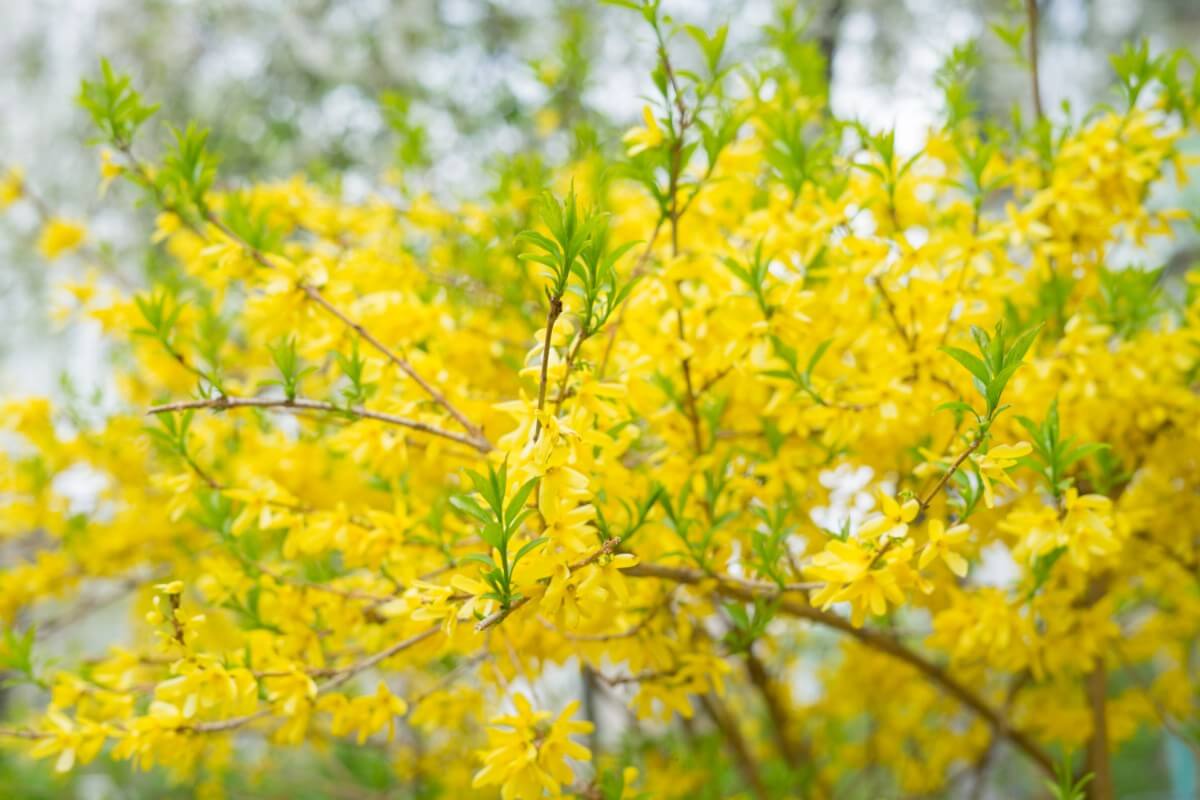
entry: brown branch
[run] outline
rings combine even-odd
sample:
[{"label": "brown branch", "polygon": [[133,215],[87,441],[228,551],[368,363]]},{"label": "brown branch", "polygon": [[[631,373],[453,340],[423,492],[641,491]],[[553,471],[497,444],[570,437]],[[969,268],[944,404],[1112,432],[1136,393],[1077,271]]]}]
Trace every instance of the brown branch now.
[{"label": "brown branch", "polygon": [[731,749],[735,766],[749,785],[755,797],[766,800],[770,795],[752,753],[735,720],[717,697],[711,693],[699,696],[699,702]]},{"label": "brown branch", "polygon": [[38,740],[48,738],[49,734],[43,732],[26,729],[0,727],[0,738],[12,738],[28,740]]},{"label": "brown branch", "polygon": [[425,380],[408,361],[382,343],[361,325],[355,322],[321,295],[315,288],[305,284],[301,288],[307,296],[350,328],[418,384],[436,403],[444,408],[470,435],[475,441],[475,447],[483,452],[489,452],[493,447],[480,428],[471,423],[445,396],[442,392]]},{"label": "brown branch", "polygon": [[[695,452],[698,457],[704,452],[701,424],[696,401],[697,396],[694,387],[691,370],[691,356],[681,359],[681,365],[685,386],[685,411],[690,424]],[[677,323],[677,330],[680,342],[687,347],[686,336],[683,318],[683,308],[676,309]]]},{"label": "brown branch", "polygon": [[[320,675],[332,674],[332,679],[319,686],[317,692],[325,692],[340,686],[354,676],[401,652],[425,641],[440,631],[440,626],[433,626],[347,667],[331,671],[316,671]],[[270,709],[263,709],[250,714],[221,720],[200,722],[185,726],[181,726],[178,730],[182,732],[209,733],[229,731],[243,726],[257,720],[270,716]],[[277,676],[272,674],[260,675],[260,678],[279,677],[283,673]]]},{"label": "brown branch", "polygon": [[584,634],[563,631],[554,626],[548,620],[543,620],[544,625],[569,641],[590,642],[604,642],[636,637],[645,630],[659,613],[669,608],[674,595],[675,589],[673,588],[664,595],[663,599],[647,610],[643,617],[636,623],[630,627],[614,633]]},{"label": "brown branch", "polygon": [[[517,610],[527,604],[530,600],[530,596],[524,596],[508,606],[490,614],[478,622],[475,628],[477,632],[482,632],[500,623]],[[603,546],[584,558],[568,566],[568,569],[572,572],[592,564],[601,558],[616,551],[621,541],[619,537],[613,537],[605,542]]]},{"label": "brown branch", "polygon": [[907,348],[911,352],[915,351],[915,339],[906,326],[900,321],[897,309],[890,295],[885,288],[881,277],[875,277],[873,281],[880,295],[883,300],[887,311],[895,327],[902,337]]},{"label": "brown branch", "polygon": [[436,625],[419,633],[409,637],[375,654],[338,671],[337,675],[331,680],[321,686],[319,691],[327,691],[344,683],[354,676],[401,652],[425,641],[440,631],[440,625]]},{"label": "brown branch", "polygon": [[567,386],[573,367],[577,359],[583,344],[588,337],[584,336],[582,328],[570,347],[565,361],[563,374],[559,382],[556,395],[554,413],[557,417],[568,394]]},{"label": "brown branch", "polygon": [[1028,23],[1030,75],[1034,112],[1038,121],[1043,120],[1044,114],[1040,89],[1038,41],[1039,12],[1036,0],[1025,0]]},{"label": "brown branch", "polygon": [[[1085,677],[1085,690],[1092,722],[1092,732],[1087,745],[1085,768],[1093,777],[1087,788],[1088,800],[1114,800],[1115,794],[1108,737],[1107,704],[1107,673],[1104,653],[1100,652],[1096,656],[1092,670]],[[1091,580],[1081,607],[1091,608],[1101,601],[1108,589],[1109,576],[1105,574]]]},{"label": "brown branch", "polygon": [[[541,429],[540,415],[544,408],[547,390],[549,361],[552,350],[552,338],[555,324],[563,309],[562,296],[551,296],[547,313],[545,337],[540,369],[540,373],[537,408],[533,433],[533,440],[537,442]],[[560,391],[560,405],[562,399]]]},{"label": "brown branch", "polygon": [[772,724],[771,731],[780,754],[789,766],[794,768],[811,759],[811,754],[803,752],[804,748],[791,737],[792,724],[787,710],[777,688],[771,680],[765,665],[754,652],[751,646],[745,654],[745,664],[748,675],[763,701]]},{"label": "brown branch", "polygon": [[90,597],[80,597],[73,607],[67,611],[49,619],[32,625],[39,639],[64,629],[83,620],[91,614],[119,601],[140,586],[161,576],[163,572],[159,570],[146,575],[133,575],[122,580],[114,590],[107,594]]},{"label": "brown branch", "polygon": [[[298,286],[306,296],[340,321],[384,356],[421,387],[432,399],[452,416],[468,433],[474,441],[474,446],[484,452],[490,451],[493,447],[480,428],[474,425],[447,399],[443,393],[423,378],[407,360],[385,345],[360,324],[354,321],[330,302],[313,286],[302,283]],[[143,185],[149,188],[162,208],[174,214],[199,236],[207,238],[179,207],[165,198],[145,166],[136,156],[129,145],[118,143],[118,147],[130,163],[131,169],[136,172]],[[258,264],[266,269],[274,271],[276,267],[263,252],[236,233],[218,216],[208,208],[202,208],[202,217],[231,241],[240,247]]]},{"label": "brown branch", "polygon": [[[984,720],[1000,735],[1012,742],[1020,751],[1049,776],[1056,775],[1053,760],[1030,736],[1012,727],[1002,713],[995,709],[975,691],[952,676],[943,669],[890,635],[864,628],[858,628],[842,617],[786,598],[780,598],[776,609],[791,616],[807,620],[850,636],[862,644],[905,663],[914,668]],[[740,581],[719,575],[715,576],[696,570],[643,563],[622,571],[626,576],[659,578],[690,585],[716,580],[716,592],[728,597],[751,601],[764,595],[739,585]]]},{"label": "brown branch", "polygon": [[1108,730],[1106,709],[1107,691],[1107,675],[1102,654],[1097,657],[1097,663],[1093,669],[1086,677],[1085,688],[1092,719],[1092,733],[1087,746],[1085,770],[1094,776],[1087,788],[1088,800],[1114,800],[1115,795],[1108,741]]},{"label": "brown branch", "polygon": [[145,413],[152,415],[177,412],[192,409],[208,409],[218,411],[239,408],[269,408],[298,409],[351,415],[399,426],[441,437],[487,453],[487,445],[480,440],[440,428],[436,426],[408,418],[367,409],[361,406],[338,406],[333,403],[302,398],[255,398],[220,396],[215,398],[203,400],[179,401],[151,407]]},{"label": "brown branch", "polygon": [[946,485],[953,475],[969,457],[982,443],[983,437],[978,435],[942,475],[926,496],[919,501],[922,510],[927,509],[940,491]]}]

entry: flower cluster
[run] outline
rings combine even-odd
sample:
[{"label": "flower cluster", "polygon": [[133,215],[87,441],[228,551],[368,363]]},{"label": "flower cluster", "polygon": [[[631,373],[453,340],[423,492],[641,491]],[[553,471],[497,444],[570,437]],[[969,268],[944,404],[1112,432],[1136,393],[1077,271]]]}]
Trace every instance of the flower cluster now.
[{"label": "flower cluster", "polygon": [[[108,65],[80,94],[107,141],[101,177],[133,185],[158,211],[154,281],[135,291],[95,269],[83,226],[56,217],[43,220],[38,245],[70,288],[67,315],[96,323],[112,346],[114,400],[100,409],[6,397],[0,455],[1,667],[41,697],[43,712],[12,708],[0,735],[65,772],[102,755],[188,781],[270,771],[274,752],[308,742],[382,791],[403,781],[417,797],[689,797],[703,785],[722,795],[831,797],[866,773],[879,797],[936,793],[998,755],[1055,778],[1055,752],[1089,749],[1096,783],[1110,785],[1105,762],[1143,727],[1197,726],[1200,693],[1190,654],[1200,630],[1200,392],[1200,280],[1113,263],[1117,254],[1168,241],[1186,212],[1156,199],[1187,170],[1178,142],[1200,122],[1178,60],[1134,50],[1117,61],[1127,102],[1080,118],[990,123],[952,112],[915,152],[898,153],[894,135],[836,119],[829,108],[816,49],[775,32],[740,83],[724,32],[677,28],[650,3],[636,5],[658,44],[653,96],[639,128],[544,172],[509,164],[488,201],[451,206],[399,186],[354,202],[303,178],[225,189],[204,133],[191,125],[152,160],[151,107]],[[130,637],[108,651],[43,660],[42,638],[83,621],[110,594],[136,609]],[[27,200],[21,172],[0,178],[0,208]],[[82,506],[67,488],[82,473],[95,492]],[[270,747],[233,747],[254,736]]]}]

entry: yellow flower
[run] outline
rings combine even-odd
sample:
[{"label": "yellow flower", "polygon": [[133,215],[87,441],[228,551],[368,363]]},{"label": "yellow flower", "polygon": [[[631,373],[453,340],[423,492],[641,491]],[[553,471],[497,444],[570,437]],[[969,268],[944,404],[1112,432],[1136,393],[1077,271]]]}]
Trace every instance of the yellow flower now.
[{"label": "yellow flower", "polygon": [[82,720],[78,724],[59,712],[54,710],[47,712],[46,718],[50,725],[44,736],[33,747],[30,754],[37,758],[59,755],[54,768],[58,772],[68,772],[76,763],[87,764],[99,753],[111,731],[105,726]]},{"label": "yellow flower", "polygon": [[101,163],[100,167],[101,179],[100,191],[102,195],[106,192],[115,178],[121,175],[124,170],[122,166],[113,159],[113,153],[106,148],[101,151]]},{"label": "yellow flower", "polygon": [[918,562],[918,568],[923,569],[939,557],[958,577],[966,576],[968,569],[968,561],[952,548],[965,542],[970,530],[966,524],[955,525],[947,530],[941,519],[932,519],[928,526],[928,541],[923,550]]},{"label": "yellow flower", "polygon": [[657,122],[649,105],[644,105],[642,112],[644,127],[635,128],[626,133],[623,139],[629,156],[635,156],[645,151],[656,147],[664,141],[664,135]]},{"label": "yellow flower", "polygon": [[358,731],[357,742],[362,745],[370,735],[386,727],[388,741],[393,741],[395,734],[395,718],[407,713],[408,707],[404,700],[392,694],[385,682],[379,681],[376,694],[349,699],[343,694],[326,695],[318,701],[318,708],[332,714],[331,732],[338,737],[354,731]]},{"label": "yellow flower", "polygon": [[38,250],[46,260],[54,260],[65,254],[77,249],[83,242],[86,236],[86,230],[82,224],[54,216],[45,224],[41,232],[38,242]]},{"label": "yellow flower", "polygon": [[[905,546],[889,549],[890,542],[884,542],[878,550],[867,549],[855,542],[834,540],[828,543],[823,551],[814,556],[807,572],[810,576],[827,584],[812,597],[812,603],[825,609],[840,601],[852,603],[852,620],[855,625],[862,625],[868,610],[875,615],[886,614],[888,602],[898,606],[905,600],[900,581],[911,582],[911,576],[905,573],[912,552],[911,541]],[[899,505],[893,511],[901,516],[907,514]]]},{"label": "yellow flower", "polygon": [[1079,495],[1077,490],[1072,488],[1064,494],[1063,503],[1065,514],[1062,525],[1069,540],[1069,551],[1072,562],[1082,570],[1091,570],[1093,558],[1103,560],[1120,552],[1122,545],[1112,526],[1112,501],[1107,497],[1095,494]]},{"label": "yellow flower", "polygon": [[858,532],[858,537],[865,541],[880,539],[902,538],[906,535],[909,523],[916,517],[920,510],[920,503],[915,499],[909,499],[901,503],[889,496],[881,495],[882,515],[874,517],[862,525]]},{"label": "yellow flower", "polygon": [[985,454],[973,454],[970,459],[977,465],[985,493],[985,503],[988,508],[994,508],[995,498],[991,479],[997,480],[1014,489],[1019,489],[1007,471],[1017,464],[1018,460],[1032,452],[1032,447],[1027,441],[1011,445],[1001,445],[993,447]]},{"label": "yellow flower", "polygon": [[603,608],[607,593],[601,582],[601,571],[588,566],[573,573],[565,564],[559,564],[553,573],[540,604],[541,611],[554,618],[560,618],[566,629],[577,628],[582,618],[593,616]]},{"label": "yellow flower", "polygon": [[590,751],[570,739],[570,735],[591,733],[592,723],[569,720],[579,707],[578,702],[570,702],[552,723],[547,724],[551,712],[534,711],[524,695],[516,694],[513,698],[516,713],[495,718],[487,731],[488,748],[479,752],[485,766],[476,774],[471,785],[475,788],[499,784],[503,800],[519,800],[542,797],[545,791],[557,797],[563,784],[569,784],[575,777],[566,759],[585,761],[592,759]]},{"label": "yellow flower", "polygon": [[24,194],[23,171],[18,167],[11,167],[0,179],[0,211],[20,199]]}]

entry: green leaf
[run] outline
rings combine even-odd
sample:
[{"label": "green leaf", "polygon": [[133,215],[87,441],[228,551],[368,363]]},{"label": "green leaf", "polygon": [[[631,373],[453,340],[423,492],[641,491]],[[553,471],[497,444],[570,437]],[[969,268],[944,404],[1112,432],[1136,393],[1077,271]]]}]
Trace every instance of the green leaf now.
[{"label": "green leaf", "polygon": [[515,570],[516,566],[524,556],[549,540],[548,537],[543,536],[535,539],[527,543],[520,548],[512,560],[512,566]]},{"label": "green leaf", "polygon": [[535,476],[518,489],[509,503],[505,512],[505,520],[507,525],[511,527],[512,523],[526,503],[533,490],[538,484],[539,478]]},{"label": "green leaf", "polygon": [[830,338],[821,342],[816,348],[807,365],[806,374],[810,376],[814,369],[828,350],[834,340]]},{"label": "green leaf", "polygon": [[960,348],[949,346],[942,346],[941,350],[953,358],[976,378],[986,386],[991,379],[991,374],[988,368],[979,358]]},{"label": "green leaf", "polygon": [[462,512],[467,514],[485,524],[493,523],[494,519],[493,515],[478,505],[474,499],[467,496],[458,495],[450,497],[449,501],[452,506]]},{"label": "green leaf", "polygon": [[458,563],[461,565],[467,563],[477,563],[489,569],[493,569],[495,564],[490,554],[486,555],[481,553],[470,553],[460,558]]},{"label": "green leaf", "polygon": [[1009,348],[1005,356],[1005,365],[1020,363],[1036,339],[1042,328],[1041,324],[1023,332]]},{"label": "green leaf", "polygon": [[493,521],[485,524],[481,529],[479,534],[482,540],[491,547],[497,549],[501,549],[506,543],[506,539],[504,532],[499,523]]}]

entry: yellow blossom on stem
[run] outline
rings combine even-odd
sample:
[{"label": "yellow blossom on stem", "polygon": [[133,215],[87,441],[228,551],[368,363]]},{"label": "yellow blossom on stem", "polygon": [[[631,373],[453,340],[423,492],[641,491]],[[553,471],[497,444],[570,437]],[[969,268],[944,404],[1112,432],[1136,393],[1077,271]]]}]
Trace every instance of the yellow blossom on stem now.
[{"label": "yellow blossom on stem", "polygon": [[499,786],[503,800],[540,797],[545,791],[557,796],[562,785],[572,782],[573,773],[567,762],[568,758],[583,761],[591,760],[591,751],[569,739],[572,735],[589,733],[594,729],[591,723],[570,720],[580,705],[576,702],[569,703],[552,723],[550,711],[534,711],[524,694],[517,694],[512,697],[516,713],[495,718],[488,729],[488,748],[479,752],[485,766],[475,774],[472,786]]},{"label": "yellow blossom on stem", "polygon": [[633,156],[656,147],[664,141],[664,135],[649,105],[643,105],[642,112],[644,126],[630,130],[622,139],[626,146],[628,155]]},{"label": "yellow blossom on stem", "polygon": [[78,248],[83,242],[86,236],[86,228],[78,222],[56,217],[47,221],[43,227],[38,240],[38,249],[43,258],[52,261]]},{"label": "yellow blossom on stem", "polygon": [[921,553],[918,563],[918,568],[923,569],[935,560],[940,558],[952,572],[960,577],[966,576],[968,569],[968,562],[955,548],[964,543],[971,532],[967,524],[955,525],[947,529],[941,519],[934,519],[929,522],[927,530],[928,540]]},{"label": "yellow blossom on stem", "polygon": [[997,480],[1014,489],[1019,489],[1007,472],[1017,464],[1019,459],[1030,454],[1033,448],[1027,441],[1011,445],[1001,445],[993,447],[983,454],[972,454],[971,459],[978,468],[984,490],[986,507],[992,508],[996,505],[992,480]]}]

